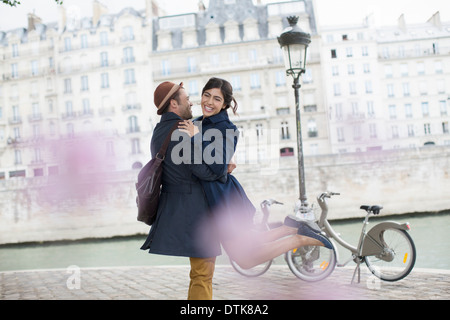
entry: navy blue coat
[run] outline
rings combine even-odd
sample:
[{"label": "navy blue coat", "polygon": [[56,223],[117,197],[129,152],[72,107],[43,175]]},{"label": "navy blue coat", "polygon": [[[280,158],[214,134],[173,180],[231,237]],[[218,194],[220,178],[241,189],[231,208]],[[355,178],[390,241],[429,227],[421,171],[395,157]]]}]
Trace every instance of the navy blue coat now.
[{"label": "navy blue coat", "polygon": [[[217,174],[204,164],[177,163],[177,159],[172,159],[172,151],[179,142],[174,140],[169,144],[164,162],[164,168],[162,178],[162,188],[156,221],[152,226],[146,240],[141,249],[147,250],[151,253],[168,255],[205,258],[221,255],[220,243],[216,233],[211,225],[211,217],[204,191],[199,180],[210,181],[222,178],[223,182],[225,178],[222,173]],[[182,119],[173,113],[164,113],[154,130],[151,145],[152,158],[156,155],[174,123]],[[190,144],[190,138],[186,139]]]},{"label": "navy blue coat", "polygon": [[[226,110],[223,110],[217,114],[203,119],[202,117],[195,120],[201,122],[203,140],[202,144],[203,160],[216,175],[221,175],[227,172],[227,168],[231,158],[234,154],[238,140],[239,132],[234,124],[230,121]],[[201,183],[204,190],[210,207],[214,214],[227,215],[226,219],[233,224],[252,224],[255,209],[238,180],[232,174],[228,174],[225,182],[201,180]],[[222,141],[215,141],[221,137]],[[219,221],[224,221],[222,217]],[[194,135],[193,142],[195,147]],[[222,145],[222,150],[219,149]]]}]

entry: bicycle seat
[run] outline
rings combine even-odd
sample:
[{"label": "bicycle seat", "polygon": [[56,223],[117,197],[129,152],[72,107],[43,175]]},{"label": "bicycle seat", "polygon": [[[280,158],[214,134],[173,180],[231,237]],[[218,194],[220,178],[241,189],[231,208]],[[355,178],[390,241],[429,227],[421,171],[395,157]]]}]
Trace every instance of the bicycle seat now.
[{"label": "bicycle seat", "polygon": [[368,212],[372,212],[375,215],[379,214],[381,209],[384,207],[377,205],[370,206],[368,205],[363,205],[359,207],[361,208],[360,209],[364,210]]}]

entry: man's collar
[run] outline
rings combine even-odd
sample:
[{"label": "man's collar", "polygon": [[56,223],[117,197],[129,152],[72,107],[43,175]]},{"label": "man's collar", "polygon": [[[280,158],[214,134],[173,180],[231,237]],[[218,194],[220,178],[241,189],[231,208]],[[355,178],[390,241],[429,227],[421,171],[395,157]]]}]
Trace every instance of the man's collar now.
[{"label": "man's collar", "polygon": [[175,120],[183,120],[182,118],[175,113],[171,112],[165,112],[167,113],[163,113],[161,116],[160,122],[170,121]]}]

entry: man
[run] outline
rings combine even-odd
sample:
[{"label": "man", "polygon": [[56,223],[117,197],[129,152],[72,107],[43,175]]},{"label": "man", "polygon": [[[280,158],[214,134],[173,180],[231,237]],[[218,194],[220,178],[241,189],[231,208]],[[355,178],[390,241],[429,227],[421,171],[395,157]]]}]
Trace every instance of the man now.
[{"label": "man", "polygon": [[[214,271],[216,256],[221,254],[220,244],[209,222],[208,206],[199,179],[211,181],[219,179],[226,179],[225,174],[220,177],[214,174],[206,165],[200,164],[184,163],[171,158],[180,155],[175,152],[172,156],[172,151],[179,141],[170,141],[164,162],[164,169],[162,179],[162,188],[156,221],[152,226],[145,242],[141,248],[155,254],[189,257],[191,266],[188,299],[193,300],[200,299],[205,300],[212,299],[212,279]],[[161,115],[161,119],[154,130],[151,142],[151,152],[153,158],[161,147],[172,126],[178,121],[192,119],[192,105],[182,83],[178,85],[167,81],[160,84],[154,92],[154,102],[157,108],[157,114]]]}]

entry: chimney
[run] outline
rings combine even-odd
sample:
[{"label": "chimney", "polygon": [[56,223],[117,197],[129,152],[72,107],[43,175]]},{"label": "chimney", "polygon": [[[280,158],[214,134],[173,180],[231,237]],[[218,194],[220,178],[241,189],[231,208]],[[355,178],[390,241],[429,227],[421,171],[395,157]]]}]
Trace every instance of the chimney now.
[{"label": "chimney", "polygon": [[426,22],[429,23],[430,23],[439,29],[442,29],[441,19],[440,18],[440,12],[438,11]]},{"label": "chimney", "polygon": [[58,28],[59,32],[63,32],[64,28],[65,30],[67,20],[66,13],[66,9],[61,5],[59,6],[58,7],[59,15],[58,24]]},{"label": "chimney", "polygon": [[203,12],[207,9],[206,8],[202,0],[200,0],[198,3],[198,10],[199,12]]},{"label": "chimney", "polygon": [[92,20],[94,28],[97,25],[102,15],[107,13],[107,7],[102,4],[96,0],[94,0],[93,3],[93,16]]},{"label": "chimney", "polygon": [[398,19],[397,21],[398,27],[398,28],[404,32],[408,31],[407,30],[405,18],[403,13]]},{"label": "chimney", "polygon": [[41,24],[42,22],[41,18],[40,18],[33,13],[29,13],[28,16],[28,32],[29,32],[36,29],[35,28],[36,24]]}]

